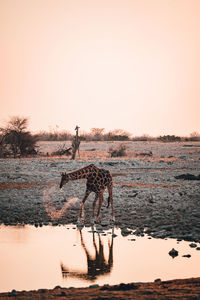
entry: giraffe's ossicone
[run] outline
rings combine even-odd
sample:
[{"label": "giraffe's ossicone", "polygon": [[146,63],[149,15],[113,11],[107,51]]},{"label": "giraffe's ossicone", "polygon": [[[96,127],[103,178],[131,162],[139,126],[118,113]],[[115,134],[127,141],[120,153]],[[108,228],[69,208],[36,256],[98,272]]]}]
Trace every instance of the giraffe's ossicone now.
[{"label": "giraffe's ossicone", "polygon": [[99,204],[97,214],[97,219],[99,222],[99,219],[101,208],[103,201],[103,194],[106,188],[108,189],[108,195],[109,193],[108,202],[108,208],[111,203],[112,215],[112,219],[114,222],[114,216],[113,197],[112,193],[113,187],[112,176],[109,171],[104,169],[98,168],[93,164],[91,164],[87,166],[69,173],[62,173],[61,177],[60,188],[62,188],[64,184],[65,184],[70,181],[76,180],[84,178],[87,179],[86,186],[86,191],[83,199],[81,205],[80,213],[79,214],[79,218],[82,219],[84,208],[84,204],[88,197],[91,192],[95,192],[95,198],[93,204],[93,217],[94,219],[94,215],[96,203],[99,198]]}]

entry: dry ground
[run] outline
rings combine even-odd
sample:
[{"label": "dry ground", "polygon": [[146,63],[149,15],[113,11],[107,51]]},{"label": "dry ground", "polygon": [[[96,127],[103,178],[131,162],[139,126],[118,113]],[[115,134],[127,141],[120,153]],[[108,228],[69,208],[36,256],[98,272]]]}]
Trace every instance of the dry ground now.
[{"label": "dry ground", "polygon": [[13,291],[9,293],[4,293],[0,294],[0,300],[10,300],[14,299],[18,300],[39,299],[48,299],[73,300],[77,299],[82,300],[88,299],[87,300],[119,299],[123,300],[128,299],[163,299],[167,300],[174,299],[191,299],[195,300],[200,299],[200,278],[190,278],[192,279],[178,280],[168,281],[149,283],[137,283],[123,284],[112,286],[108,286],[89,288],[73,288],[69,289],[57,287],[52,290],[47,290],[43,289],[38,291],[20,292]]}]

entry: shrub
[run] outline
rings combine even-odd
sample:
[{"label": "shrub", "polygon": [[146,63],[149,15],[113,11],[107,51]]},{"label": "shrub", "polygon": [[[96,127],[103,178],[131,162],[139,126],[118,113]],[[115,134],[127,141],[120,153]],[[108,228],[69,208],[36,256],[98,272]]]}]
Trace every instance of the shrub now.
[{"label": "shrub", "polygon": [[122,144],[121,144],[117,147],[119,148],[116,148],[110,147],[108,152],[111,154],[111,157],[120,157],[128,155],[126,153],[126,146]]},{"label": "shrub", "polygon": [[157,139],[163,142],[174,142],[181,141],[181,137],[173,135],[163,135],[165,136],[161,136]]},{"label": "shrub", "polygon": [[5,157],[11,155],[15,157],[18,155],[22,155],[37,154],[36,150],[35,149],[37,140],[36,137],[32,136],[30,132],[26,131],[28,123],[28,119],[26,118],[14,117],[13,116],[4,128],[0,128],[1,134],[0,149],[0,153],[1,157]]}]

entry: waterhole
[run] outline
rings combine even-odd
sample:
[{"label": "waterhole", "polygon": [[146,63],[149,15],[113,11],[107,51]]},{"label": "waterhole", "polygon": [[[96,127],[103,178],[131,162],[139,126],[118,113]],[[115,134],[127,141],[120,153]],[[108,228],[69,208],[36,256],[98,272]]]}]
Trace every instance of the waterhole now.
[{"label": "waterhole", "polygon": [[[45,226],[37,228],[33,226],[28,225],[24,226],[0,226],[0,275],[1,279],[0,286],[0,292],[7,292],[13,289],[18,290],[33,290],[43,288],[53,288],[58,285],[62,287],[85,287],[94,284],[113,284],[133,282],[141,282],[154,281],[155,279],[168,280],[182,278],[196,277],[200,276],[199,270],[200,264],[200,252],[195,248],[190,247],[190,242],[178,242],[174,239],[162,240],[164,239],[151,239],[147,236],[142,237],[134,236],[134,234],[123,236],[119,228],[115,228],[107,230],[103,230],[96,227],[83,227],[81,230],[74,225],[60,226]],[[178,256],[172,258],[168,253],[173,248],[178,251]],[[190,258],[182,256],[190,254]]]}]

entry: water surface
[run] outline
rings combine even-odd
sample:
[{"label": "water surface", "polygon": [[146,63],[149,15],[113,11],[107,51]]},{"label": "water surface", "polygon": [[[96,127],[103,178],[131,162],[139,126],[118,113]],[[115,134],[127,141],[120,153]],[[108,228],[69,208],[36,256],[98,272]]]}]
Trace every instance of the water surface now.
[{"label": "water surface", "polygon": [[[26,226],[0,226],[0,275],[1,279],[0,286],[0,292],[11,291],[12,289],[21,290],[30,290],[42,288],[53,288],[58,285],[65,287],[84,287],[93,284],[116,284],[120,283],[153,281],[158,278],[165,280],[194,277],[200,276],[200,251],[190,247],[188,242],[178,242],[173,239],[164,240],[160,239],[149,239],[148,236],[143,237],[139,237],[132,235],[122,236],[120,229],[115,228],[98,233],[95,228],[84,227],[81,231],[74,225],[52,227],[50,226],[36,227],[28,225]],[[179,251],[179,255],[173,259],[168,253],[173,248]],[[190,258],[181,257],[186,254],[191,254]]]}]

